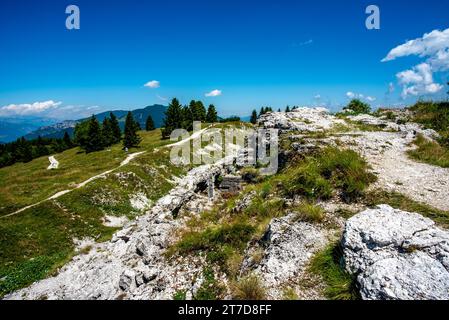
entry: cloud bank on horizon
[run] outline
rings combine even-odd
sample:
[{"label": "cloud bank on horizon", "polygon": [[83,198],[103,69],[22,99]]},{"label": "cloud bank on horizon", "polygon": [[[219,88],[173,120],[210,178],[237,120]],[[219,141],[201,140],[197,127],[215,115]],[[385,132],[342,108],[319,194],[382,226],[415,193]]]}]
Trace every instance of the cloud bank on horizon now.
[{"label": "cloud bank on horizon", "polygon": [[60,120],[80,119],[81,118],[87,117],[100,112],[106,111],[107,108],[96,106],[72,105],[64,105],[62,101],[46,100],[48,101],[40,101],[32,103],[11,104],[0,107],[0,118],[17,117],[37,117],[50,118]]},{"label": "cloud bank on horizon", "polygon": [[383,62],[393,61],[399,58],[414,55],[425,59],[425,61],[407,70],[402,71],[396,74],[398,82],[402,87],[401,97],[405,99],[409,96],[417,96],[423,94],[434,94],[440,92],[445,86],[434,81],[434,74],[439,72],[449,71],[449,28],[442,31],[438,30],[434,30],[430,33],[426,33],[421,37],[406,42],[392,49],[382,61]]}]

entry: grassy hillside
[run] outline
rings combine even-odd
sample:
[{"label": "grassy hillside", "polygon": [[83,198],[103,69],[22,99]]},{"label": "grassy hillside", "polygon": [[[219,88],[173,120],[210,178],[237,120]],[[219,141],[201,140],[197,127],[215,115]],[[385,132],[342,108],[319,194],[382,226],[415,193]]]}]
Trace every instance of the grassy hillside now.
[{"label": "grassy hillside", "polygon": [[410,108],[413,113],[412,120],[423,125],[427,128],[436,130],[440,134],[440,138],[434,142],[428,140],[421,136],[418,136],[414,143],[418,147],[414,150],[409,151],[409,155],[415,160],[442,167],[449,167],[449,102],[419,102]]},{"label": "grassy hillside", "polygon": [[[49,162],[47,157],[42,157],[34,160],[28,163],[18,163],[11,166],[0,169],[0,216],[8,214],[28,205],[35,203],[63,190],[69,189],[93,176],[116,167],[125,159],[127,155],[122,149],[122,144],[117,144],[107,150],[86,154],[77,147],[56,155],[56,159],[60,162],[59,170],[47,170]],[[130,150],[129,152],[135,152],[147,150],[151,150],[155,147],[168,143],[170,141],[161,141],[160,129],[152,132],[139,132],[143,139],[139,148]]]},{"label": "grassy hillside", "polygon": [[[184,173],[186,169],[173,166],[169,161],[169,148],[157,148],[171,141],[161,141],[160,130],[150,132],[140,132],[143,140],[140,148],[130,152],[147,150],[144,154],[118,169],[104,178],[93,181],[84,187],[71,192],[55,200],[48,201],[13,216],[0,218],[0,297],[7,293],[30,284],[35,281],[49,276],[59,267],[66,263],[76,252],[74,240],[88,237],[98,241],[108,240],[116,229],[102,224],[105,216],[125,216],[132,218],[141,213],[130,205],[131,196],[138,193],[144,194],[152,203],[168,192],[172,187],[171,179]],[[56,156],[61,165],[59,170],[47,171],[48,162],[46,158],[35,160],[27,164],[20,164],[0,170],[0,190],[3,215],[27,204],[34,203],[103,171],[117,167],[126,156],[119,144],[109,150],[86,155],[74,148]]]}]

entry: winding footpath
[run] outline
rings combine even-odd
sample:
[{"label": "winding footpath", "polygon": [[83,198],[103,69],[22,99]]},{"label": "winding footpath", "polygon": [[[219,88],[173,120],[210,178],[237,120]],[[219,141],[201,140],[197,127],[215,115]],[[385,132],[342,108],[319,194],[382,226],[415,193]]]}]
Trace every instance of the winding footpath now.
[{"label": "winding footpath", "polygon": [[[34,207],[47,201],[56,199],[68,193],[85,186],[89,183],[100,178],[102,178],[114,171],[127,164],[135,158],[146,152],[146,151],[139,152],[133,153],[127,156],[126,159],[121,162],[119,166],[101,173],[90,178],[76,185],[74,188],[65,190],[58,192],[51,196],[45,199],[38,202],[22,208],[14,212],[0,217],[0,219],[10,217],[18,214],[26,210]],[[58,164],[59,166],[59,161]]]}]

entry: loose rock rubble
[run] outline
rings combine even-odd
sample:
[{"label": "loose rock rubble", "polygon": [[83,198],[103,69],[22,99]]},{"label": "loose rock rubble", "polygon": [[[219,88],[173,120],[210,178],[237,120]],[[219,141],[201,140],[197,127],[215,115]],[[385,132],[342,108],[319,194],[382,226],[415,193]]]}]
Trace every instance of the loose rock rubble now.
[{"label": "loose rock rubble", "polygon": [[269,225],[263,237],[259,242],[259,246],[264,249],[262,257],[258,257],[259,261],[255,261],[255,256],[258,246],[248,249],[246,260],[243,263],[242,272],[250,272],[252,271],[260,276],[268,290],[270,298],[277,299],[281,299],[283,294],[282,289],[285,285],[292,284],[297,285],[296,281],[301,276],[314,253],[323,248],[328,242],[328,236],[327,231],[313,224],[306,222],[296,221],[294,212],[284,217],[273,219]]},{"label": "loose rock rubble", "polygon": [[435,226],[433,221],[415,213],[410,213],[394,209],[385,205],[381,205],[376,208],[367,210],[351,218],[347,221],[342,242],[345,264],[348,271],[357,275],[357,279],[362,297],[366,299],[449,299],[449,233]]}]

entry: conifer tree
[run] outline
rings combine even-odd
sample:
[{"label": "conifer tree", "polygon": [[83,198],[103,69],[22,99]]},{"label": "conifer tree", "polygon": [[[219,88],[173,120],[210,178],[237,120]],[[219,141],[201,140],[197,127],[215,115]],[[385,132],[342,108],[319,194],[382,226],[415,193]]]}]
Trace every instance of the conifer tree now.
[{"label": "conifer tree", "polygon": [[146,122],[146,131],[150,131],[155,130],[155,127],[153,119],[151,116],[152,115],[148,115]]},{"label": "conifer tree", "polygon": [[169,105],[165,113],[164,126],[164,128],[162,132],[163,138],[168,138],[173,130],[175,129],[182,128],[183,122],[183,113],[181,105],[178,99],[174,98]]},{"label": "conifer tree", "polygon": [[139,126],[137,122],[134,119],[131,112],[128,112],[125,123],[124,137],[123,141],[123,145],[125,148],[129,148],[138,146],[141,141],[141,137],[138,135],[137,131],[139,130]]},{"label": "conifer tree", "polygon": [[206,120],[207,113],[206,109],[201,101],[197,101],[196,104],[197,115],[197,119],[195,120],[205,122]]},{"label": "conifer tree", "polygon": [[63,141],[65,145],[67,148],[71,148],[73,145],[72,141],[67,131],[64,133],[63,140]]},{"label": "conifer tree", "polygon": [[189,131],[193,130],[193,116],[191,110],[188,106],[184,106],[182,109],[181,116],[182,120],[181,124],[181,128],[185,129]]},{"label": "conifer tree", "polygon": [[98,121],[94,115],[93,114],[90,120],[89,120],[87,132],[87,139],[86,144],[84,147],[85,151],[88,153],[96,151],[102,150],[104,146],[104,143],[100,125]]},{"label": "conifer tree", "polygon": [[256,124],[257,122],[257,111],[255,110],[253,110],[252,113],[250,120],[250,121],[252,124]]},{"label": "conifer tree", "polygon": [[113,138],[113,143],[117,143],[120,142],[122,134],[121,131],[118,120],[117,119],[115,115],[111,112],[110,115],[110,122],[112,134],[114,139]]},{"label": "conifer tree", "polygon": [[115,139],[114,134],[112,127],[111,121],[108,117],[104,118],[102,125],[102,133],[104,146],[106,147],[110,146],[115,143]]},{"label": "conifer tree", "polygon": [[215,123],[218,121],[218,117],[216,109],[214,105],[212,103],[208,108],[206,118],[206,122],[211,123]]}]

